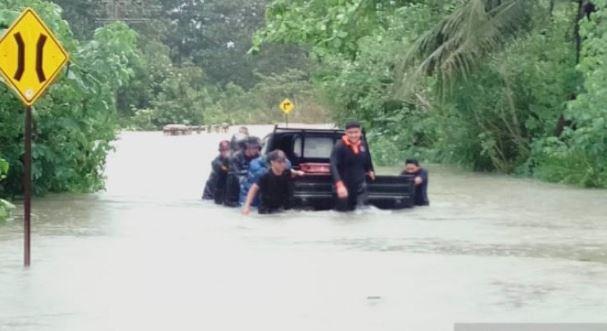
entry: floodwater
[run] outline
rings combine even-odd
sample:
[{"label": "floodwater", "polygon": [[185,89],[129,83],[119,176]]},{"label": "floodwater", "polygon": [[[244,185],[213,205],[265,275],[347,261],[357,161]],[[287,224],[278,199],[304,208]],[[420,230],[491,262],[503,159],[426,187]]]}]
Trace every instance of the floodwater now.
[{"label": "floodwater", "polygon": [[[221,134],[166,137],[159,133],[123,133],[107,163],[107,191],[89,195],[51,195],[33,201],[33,244],[32,267],[25,271],[22,266],[22,235],[21,214],[0,225],[0,330],[375,330],[452,330],[455,322],[607,322],[607,191],[578,189],[495,175],[476,174],[440,167],[431,167],[430,207],[395,212],[374,210],[345,215],[329,212],[291,212],[283,215],[242,217],[238,210],[221,208],[198,200]],[[387,173],[396,173],[398,169],[382,169]]]}]

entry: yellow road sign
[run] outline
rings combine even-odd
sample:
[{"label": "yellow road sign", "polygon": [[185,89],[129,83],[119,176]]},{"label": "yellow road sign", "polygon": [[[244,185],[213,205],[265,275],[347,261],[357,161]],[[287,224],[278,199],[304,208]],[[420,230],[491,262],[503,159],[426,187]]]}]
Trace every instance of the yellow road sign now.
[{"label": "yellow road sign", "polygon": [[69,58],[68,54],[50,30],[32,8],[27,8],[0,39],[0,72],[7,83],[13,88],[24,103],[29,106],[35,103],[52,83]]},{"label": "yellow road sign", "polygon": [[284,112],[283,113],[287,114],[291,113],[294,109],[294,104],[288,99],[286,99],[282,101],[280,105],[280,109]]}]

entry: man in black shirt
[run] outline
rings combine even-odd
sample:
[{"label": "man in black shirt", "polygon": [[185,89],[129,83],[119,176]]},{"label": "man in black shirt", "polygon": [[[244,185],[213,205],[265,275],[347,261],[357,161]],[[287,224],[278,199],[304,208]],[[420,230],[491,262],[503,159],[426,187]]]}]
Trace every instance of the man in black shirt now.
[{"label": "man in black shirt", "polygon": [[225,197],[226,179],[227,181],[230,151],[230,142],[226,140],[220,142],[219,148],[220,155],[215,158],[211,163],[212,171],[206,183],[204,190],[202,199],[207,200],[213,200],[218,204],[222,204]]},{"label": "man in black shirt", "polygon": [[421,167],[418,161],[414,159],[406,160],[405,168],[401,175],[414,175],[415,190],[414,199],[414,204],[417,206],[429,206],[429,201],[427,192],[429,179],[428,176],[428,171]]},{"label": "man in black shirt", "polygon": [[299,171],[289,170],[287,166],[287,161],[285,153],[280,150],[275,150],[268,154],[268,160],[271,166],[269,171],[259,178],[257,182],[251,186],[244,205],[242,213],[246,215],[250,214],[251,210],[251,205],[256,195],[259,193],[261,194],[260,203],[258,210],[260,214],[266,214],[279,212],[285,210],[290,209],[291,205],[291,199],[293,194],[292,189],[292,177],[298,175],[304,175]]},{"label": "man in black shirt", "polygon": [[341,140],[337,142],[332,151],[330,160],[331,162],[331,170],[337,198],[336,207],[337,211],[351,211],[355,209],[357,205],[362,205],[366,204],[366,178],[368,175],[371,180],[375,179],[372,162],[368,148],[362,140],[362,134],[361,125],[357,122],[351,122],[346,125],[346,133]]}]

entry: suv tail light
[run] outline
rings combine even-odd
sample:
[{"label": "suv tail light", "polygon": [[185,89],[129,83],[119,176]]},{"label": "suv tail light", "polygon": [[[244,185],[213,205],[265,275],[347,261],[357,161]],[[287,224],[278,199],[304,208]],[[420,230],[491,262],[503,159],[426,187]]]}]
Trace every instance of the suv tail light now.
[{"label": "suv tail light", "polygon": [[330,174],[330,164],[328,163],[303,163],[298,166],[300,166],[300,170],[306,173],[319,174]]}]

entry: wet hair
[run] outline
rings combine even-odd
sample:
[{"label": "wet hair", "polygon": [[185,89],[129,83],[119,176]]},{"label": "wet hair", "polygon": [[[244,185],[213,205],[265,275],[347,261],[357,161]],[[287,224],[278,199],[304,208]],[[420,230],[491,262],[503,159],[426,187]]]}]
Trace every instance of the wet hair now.
[{"label": "wet hair", "polygon": [[282,150],[278,150],[278,149],[273,151],[268,154],[267,159],[269,162],[276,161],[286,161],[286,155]]},{"label": "wet hair", "polygon": [[420,165],[418,160],[416,159],[407,159],[405,163],[406,164],[413,164],[419,167]]},{"label": "wet hair", "polygon": [[225,140],[222,140],[219,144],[219,148],[218,146],[219,151],[226,150],[230,150],[231,145],[229,141]]},{"label": "wet hair", "polygon": [[346,127],[345,125],[346,130],[353,128],[361,128],[361,124],[357,121],[349,121],[348,123],[347,121]]},{"label": "wet hair", "polygon": [[255,137],[248,137],[250,138],[246,139],[245,146],[247,148],[257,148],[261,149],[261,142],[259,138]]}]

